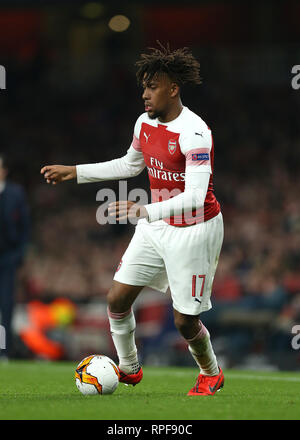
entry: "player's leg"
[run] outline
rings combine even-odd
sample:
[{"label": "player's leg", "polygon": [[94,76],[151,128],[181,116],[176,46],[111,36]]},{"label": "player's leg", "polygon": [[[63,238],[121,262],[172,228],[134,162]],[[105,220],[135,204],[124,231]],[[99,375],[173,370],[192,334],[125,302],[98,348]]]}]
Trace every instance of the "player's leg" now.
[{"label": "player's leg", "polygon": [[132,305],[143,287],[123,284],[114,280],[111,288],[107,296],[108,312],[111,334],[117,353],[119,360],[119,369],[126,374],[137,374],[140,368],[135,341],[135,333],[136,323],[132,307]]},{"label": "player's leg", "polygon": [[107,302],[110,312],[117,314],[121,314],[127,312],[132,306],[138,295],[144,286],[137,286],[121,283],[115,280],[113,280],[112,286],[109,291],[107,297]]},{"label": "player's leg", "polygon": [[210,335],[208,331],[197,315],[189,315],[183,314],[174,309],[174,321],[178,330],[187,341],[189,350],[200,369],[200,373],[210,376],[214,376],[219,374],[219,369],[217,361],[210,339]]},{"label": "player's leg", "polygon": [[177,328],[181,334],[187,341],[189,350],[200,369],[200,373],[197,379],[196,384],[188,393],[189,396],[205,396],[214,394],[224,386],[224,376],[222,371],[218,364],[210,339],[210,335],[203,323],[199,320],[199,316],[182,314],[174,309],[174,321]]},{"label": "player's leg", "polygon": [[[213,281],[223,240],[223,220],[220,214],[209,221],[182,229],[177,228],[169,229],[167,236],[168,242],[176,243],[173,252],[166,255],[164,259],[169,280],[173,303],[175,324],[180,332],[187,341],[189,350],[200,369],[199,381],[204,380],[203,376],[214,379],[205,380],[207,386],[208,394],[212,394],[216,391],[214,382],[215,380],[218,388],[223,385],[224,377],[218,366],[216,357],[211,344],[210,335],[208,331],[199,319],[199,313],[211,309],[211,303],[210,299]],[[211,385],[212,392],[208,391]],[[204,395],[200,392],[196,395]]]},{"label": "player's leg", "polygon": [[139,364],[135,341],[135,330],[136,324],[132,306],[135,300],[145,285],[166,292],[168,284],[164,263],[158,252],[145,237],[143,224],[138,224],[136,228],[135,233],[127,249],[122,258],[114,277],[113,285],[108,294],[108,314],[113,341],[120,361],[119,368],[121,371],[121,382],[129,383],[134,385],[140,381],[142,377],[142,371]]}]

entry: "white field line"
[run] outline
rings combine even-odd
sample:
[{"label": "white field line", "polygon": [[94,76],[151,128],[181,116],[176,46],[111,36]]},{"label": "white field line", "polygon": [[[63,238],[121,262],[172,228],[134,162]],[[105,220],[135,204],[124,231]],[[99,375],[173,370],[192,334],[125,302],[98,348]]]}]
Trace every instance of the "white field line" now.
[{"label": "white field line", "polygon": [[247,374],[247,375],[228,373],[224,375],[230,379],[239,379],[260,380],[279,381],[296,382],[300,382],[300,374],[299,377],[281,376],[269,376],[271,375],[266,376],[262,376]]},{"label": "white field line", "polygon": [[[260,380],[279,381],[296,382],[300,382],[300,373],[298,377],[284,376],[273,376],[269,374],[265,376],[263,375],[248,374],[244,374],[229,372],[225,372],[225,378],[231,379],[235,379]],[[187,376],[187,375],[191,376],[191,371],[183,372],[175,371],[170,373],[170,375],[179,377],[182,376]],[[151,376],[161,375],[161,372],[152,370],[153,371],[147,371],[147,375]],[[197,375],[197,372],[194,373]]]},{"label": "white field line", "polygon": [[[239,379],[254,380],[277,381],[296,382],[300,382],[300,372],[299,377],[289,376],[276,376],[266,372],[266,375],[252,374],[242,374],[239,372],[233,372],[227,371],[229,372],[225,372],[225,378],[232,379],[236,379],[241,380]],[[190,370],[184,371],[171,371],[169,375],[180,377],[189,376],[193,375],[197,376],[197,372],[196,368],[194,372]],[[62,365],[53,365],[53,368],[58,370],[73,370],[69,365],[60,364]],[[146,372],[147,376],[158,376],[162,374],[161,371],[154,370],[150,369],[152,370]],[[45,365],[51,365],[51,362],[37,362],[35,366],[41,369]],[[76,368],[77,364],[75,361],[74,365],[74,369]]]}]

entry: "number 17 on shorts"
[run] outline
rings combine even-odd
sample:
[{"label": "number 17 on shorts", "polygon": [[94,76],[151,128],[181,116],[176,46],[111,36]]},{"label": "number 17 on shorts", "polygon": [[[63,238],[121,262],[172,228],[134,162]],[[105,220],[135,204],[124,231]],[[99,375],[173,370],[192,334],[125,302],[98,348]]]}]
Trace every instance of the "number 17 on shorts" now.
[{"label": "number 17 on shorts", "polygon": [[196,301],[200,303],[201,303],[204,290],[205,281],[206,275],[193,275],[192,278],[192,296],[194,299]]}]

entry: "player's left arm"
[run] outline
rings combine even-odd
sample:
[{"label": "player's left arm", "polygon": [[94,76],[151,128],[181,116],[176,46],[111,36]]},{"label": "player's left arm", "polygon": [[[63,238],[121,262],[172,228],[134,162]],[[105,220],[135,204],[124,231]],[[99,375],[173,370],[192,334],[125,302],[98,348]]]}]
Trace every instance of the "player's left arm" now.
[{"label": "player's left arm", "polygon": [[211,172],[212,172],[210,158],[212,143],[212,138],[210,130],[206,127],[201,130],[193,131],[182,137],[181,142],[181,151],[186,157],[185,184],[185,191],[167,200],[142,206],[128,201],[116,202],[110,205],[108,211],[110,215],[114,215],[120,220],[126,218],[146,218],[151,222],[192,211],[203,207],[207,193]]},{"label": "player's left arm", "polygon": [[190,212],[194,210],[198,210],[203,207],[206,196],[209,183],[210,175],[208,172],[194,173],[187,169],[186,174],[186,179],[185,190],[181,193],[167,200],[143,206],[145,207],[148,215],[144,217],[150,222],[157,221],[157,220],[169,218],[173,216],[182,215],[187,212]]}]

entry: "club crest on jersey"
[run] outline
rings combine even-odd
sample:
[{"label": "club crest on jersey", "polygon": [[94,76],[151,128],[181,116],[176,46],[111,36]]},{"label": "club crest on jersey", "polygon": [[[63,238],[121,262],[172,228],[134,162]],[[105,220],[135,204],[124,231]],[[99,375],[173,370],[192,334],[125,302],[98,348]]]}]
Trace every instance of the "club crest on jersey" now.
[{"label": "club crest on jersey", "polygon": [[173,155],[175,153],[177,146],[177,140],[172,140],[171,138],[168,143],[168,147],[169,153]]}]

